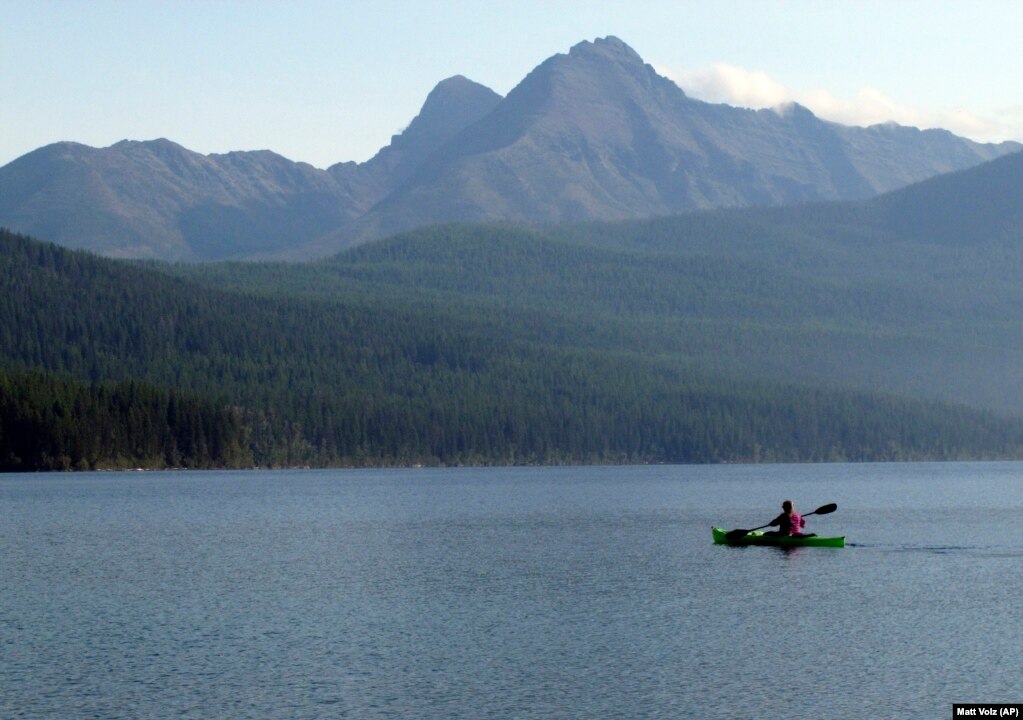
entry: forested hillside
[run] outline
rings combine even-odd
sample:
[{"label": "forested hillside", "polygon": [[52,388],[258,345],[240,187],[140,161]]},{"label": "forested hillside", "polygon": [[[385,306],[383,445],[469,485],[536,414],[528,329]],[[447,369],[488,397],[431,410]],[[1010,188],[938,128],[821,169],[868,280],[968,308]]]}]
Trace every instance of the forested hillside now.
[{"label": "forested hillside", "polygon": [[[770,329],[751,327],[747,314],[766,296],[755,274],[735,275],[733,266],[711,259],[634,258],[631,267],[621,253],[596,250],[507,229],[438,229],[434,242],[408,236],[317,265],[232,265],[151,269],[77,253],[4,232],[0,237],[0,345],[4,365],[72,375],[81,383],[138,382],[215,405],[241,426],[248,445],[221,462],[249,459],[260,465],[373,465],[430,463],[700,462],[784,460],[1016,457],[1023,442],[1020,422],[956,406],[766,379],[754,372],[736,373],[736,358],[708,363],[728,343],[745,343],[740,328],[770,336]],[[709,289],[722,285],[734,299],[730,306],[708,305]],[[790,296],[817,305],[814,286],[793,282]],[[617,279],[628,278],[665,290],[628,294]],[[690,332],[707,324],[708,312],[722,318],[723,331],[703,334]],[[665,275],[646,275],[657,265]]]},{"label": "forested hillside", "polygon": [[251,466],[253,462],[248,431],[239,413],[210,403],[192,400],[176,392],[156,389],[131,381],[115,384],[85,385],[63,377],[35,372],[12,372],[0,368],[0,471],[83,470],[121,468],[194,468]]},{"label": "forested hillside", "polygon": [[338,298],[362,291],[367,297],[418,298],[415,302],[460,309],[454,317],[485,317],[489,328],[512,337],[682,361],[734,377],[784,383],[816,383],[983,407],[1010,415],[1023,412],[1023,289],[1017,281],[1023,271],[1023,254],[1015,244],[978,242],[970,246],[907,240],[872,222],[879,214],[871,207],[836,205],[794,209],[712,213],[641,222],[552,227],[542,231],[489,225],[442,226],[418,231],[347,251],[329,262],[298,266],[229,264],[177,268],[179,272],[206,285],[287,297]]}]

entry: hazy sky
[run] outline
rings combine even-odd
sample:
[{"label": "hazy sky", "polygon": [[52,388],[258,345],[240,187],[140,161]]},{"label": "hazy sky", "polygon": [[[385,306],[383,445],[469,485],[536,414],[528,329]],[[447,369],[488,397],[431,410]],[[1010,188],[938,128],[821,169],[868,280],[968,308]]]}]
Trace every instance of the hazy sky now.
[{"label": "hazy sky", "polygon": [[891,120],[921,127],[940,126],[979,140],[1023,139],[1023,1],[1017,0],[791,0],[629,0],[622,2],[551,0],[401,0],[263,1],[0,0],[0,166],[44,144],[67,139],[102,147],[124,139],[168,138],[201,153],[267,149],[323,168],[338,161],[368,159],[410,122],[437,81],[460,73],[504,95],[541,61],[582,41],[615,34],[693,97],[751,107],[765,107],[795,99],[825,118],[853,125]]}]

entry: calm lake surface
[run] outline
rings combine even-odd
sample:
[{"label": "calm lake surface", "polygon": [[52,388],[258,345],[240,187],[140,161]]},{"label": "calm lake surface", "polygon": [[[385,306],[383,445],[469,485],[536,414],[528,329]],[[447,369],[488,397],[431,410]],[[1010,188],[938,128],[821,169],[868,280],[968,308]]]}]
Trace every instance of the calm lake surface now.
[{"label": "calm lake surface", "polygon": [[[1023,464],[929,464],[153,473],[0,476],[0,718],[473,718],[949,718],[953,702],[1023,702]],[[807,519],[811,532],[847,535],[846,549],[730,548],[711,544],[710,526],[752,527],[772,519],[786,497],[804,512],[837,501],[837,513]]]}]

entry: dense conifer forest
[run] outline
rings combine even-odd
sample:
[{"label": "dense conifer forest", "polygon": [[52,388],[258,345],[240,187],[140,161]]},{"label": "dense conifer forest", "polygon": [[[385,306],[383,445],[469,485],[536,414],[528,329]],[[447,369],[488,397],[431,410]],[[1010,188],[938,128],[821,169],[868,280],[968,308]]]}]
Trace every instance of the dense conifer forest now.
[{"label": "dense conifer forest", "polygon": [[[850,344],[892,341],[850,284],[714,255],[627,249],[561,235],[496,226],[455,226],[428,230],[358,248],[323,263],[179,266],[141,265],[103,259],[0,232],[0,343],[3,468],[10,470],[120,466],[173,467],[235,466],[788,461],[1005,458],[1023,455],[1023,422],[994,412],[893,391],[880,393],[849,383],[771,371],[814,344],[845,338]],[[818,357],[841,359],[842,343],[831,344]]]},{"label": "dense conifer forest", "polygon": [[252,466],[252,455],[246,429],[238,413],[209,403],[189,399],[174,391],[160,390],[132,381],[115,384],[84,385],[68,379],[35,371],[15,372],[0,370],[0,471],[139,468],[195,468]]}]

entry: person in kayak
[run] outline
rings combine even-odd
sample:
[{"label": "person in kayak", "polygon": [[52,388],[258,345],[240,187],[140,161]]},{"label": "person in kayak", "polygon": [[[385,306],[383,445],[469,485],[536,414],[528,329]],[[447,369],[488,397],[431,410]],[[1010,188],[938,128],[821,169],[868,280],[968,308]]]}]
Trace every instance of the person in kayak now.
[{"label": "person in kayak", "polygon": [[801,531],[805,526],[805,521],[801,515],[796,511],[791,500],[785,500],[782,504],[782,508],[783,512],[774,519],[768,525],[772,527],[776,526],[780,529],[776,531],[769,531],[764,535],[778,536],[814,537],[813,533],[805,534]]}]

